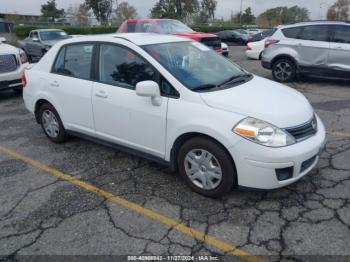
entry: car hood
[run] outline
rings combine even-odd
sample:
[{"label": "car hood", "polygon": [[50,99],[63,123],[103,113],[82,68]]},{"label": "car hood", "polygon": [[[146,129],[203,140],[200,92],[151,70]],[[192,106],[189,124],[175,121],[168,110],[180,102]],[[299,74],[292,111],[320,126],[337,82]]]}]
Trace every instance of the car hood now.
[{"label": "car hood", "polygon": [[17,54],[19,53],[19,49],[13,46],[7,44],[1,43],[0,44],[0,54]]},{"label": "car hood", "polygon": [[212,92],[200,93],[200,95],[206,104],[211,107],[235,113],[260,119],[272,124],[280,128],[283,128],[295,126],[302,124],[310,120],[313,115],[313,109],[307,99],[299,92],[293,89],[278,83],[260,77],[254,76],[251,80],[241,85],[226,89]]},{"label": "car hood", "polygon": [[175,35],[189,38],[193,39],[194,38],[199,38],[216,37],[217,39],[217,36],[213,34],[208,33],[196,32],[195,31],[193,32],[177,33],[173,34]]},{"label": "car hood", "polygon": [[66,40],[64,39],[59,39],[55,40],[50,40],[42,41],[42,44],[47,45],[52,47],[52,46],[58,42],[63,41],[61,40]]}]

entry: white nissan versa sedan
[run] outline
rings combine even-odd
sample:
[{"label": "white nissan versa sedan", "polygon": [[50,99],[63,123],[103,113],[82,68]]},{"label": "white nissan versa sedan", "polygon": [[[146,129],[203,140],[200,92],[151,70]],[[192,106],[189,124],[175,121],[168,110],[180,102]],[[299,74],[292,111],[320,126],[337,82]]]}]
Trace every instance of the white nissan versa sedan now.
[{"label": "white nissan versa sedan", "polygon": [[265,189],[278,188],[297,181],[316,165],[325,140],[325,128],[306,98],[298,92],[286,86],[250,74],[200,43],[174,36],[154,34],[121,34],[80,37],[62,41],[53,46],[38,64],[27,70],[23,77],[25,106],[33,113],[49,139],[56,143],[62,143],[69,134],[76,135],[114,147],[165,164],[178,171],[194,190],[204,195],[215,197],[221,196],[235,186]]}]

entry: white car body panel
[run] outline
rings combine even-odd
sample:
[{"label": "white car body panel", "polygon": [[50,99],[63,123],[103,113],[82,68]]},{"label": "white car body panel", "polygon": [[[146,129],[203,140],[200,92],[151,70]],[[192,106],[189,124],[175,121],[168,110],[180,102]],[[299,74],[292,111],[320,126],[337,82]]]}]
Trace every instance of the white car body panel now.
[{"label": "white car body panel", "polygon": [[234,88],[213,92],[202,93],[201,96],[203,99],[209,106],[223,110],[242,114],[246,116],[251,116],[265,121],[281,128],[283,128],[295,126],[295,123],[304,123],[310,120],[313,115],[313,109],[302,94],[295,90],[285,86],[257,76],[255,76],[252,80],[242,85],[237,86]]},{"label": "white car body panel", "polygon": [[[172,149],[176,140],[184,134],[191,133],[203,134],[216,140],[229,152],[236,165],[239,186],[268,189],[277,188],[295,181],[310,171],[312,167],[300,175],[296,172],[301,163],[319,152],[325,140],[325,131],[321,121],[318,117],[318,131],[313,137],[289,146],[278,148],[272,148],[256,144],[235,134],[232,130],[237,123],[248,116],[261,119],[282,128],[295,126],[305,123],[313,116],[313,109],[305,97],[295,90],[256,76],[246,83],[227,89],[219,91],[196,93],[185,87],[162,66],[137,45],[173,42],[190,41],[186,39],[168,35],[134,34],[105,35],[74,38],[60,42],[50,49],[40,62],[26,72],[28,82],[23,94],[26,107],[34,114],[36,102],[41,99],[49,101],[59,113],[66,129],[96,137],[153,155],[165,161],[170,161]],[[78,79],[60,79],[64,77],[50,73],[55,57],[62,45],[84,41],[117,43],[128,47],[141,55],[163,75],[180,94],[178,99],[163,97],[160,106],[152,105],[150,98],[137,96],[135,90],[121,88],[96,82]],[[282,183],[276,179],[275,168],[283,167],[293,162],[296,166],[295,177]],[[59,82],[59,87],[49,85],[55,81]]]},{"label": "white car body panel", "polygon": [[21,50],[11,45],[3,43],[4,42],[0,41],[0,55],[15,55],[17,60],[18,62],[19,60],[19,65],[15,71],[0,73],[0,82],[5,81],[10,81],[14,80],[21,79],[24,70],[28,65],[28,63],[21,64],[19,56],[21,51]]},{"label": "white car body panel", "polygon": [[245,53],[248,58],[259,60],[261,57],[261,55],[265,47],[265,43],[266,39],[262,39],[262,40],[254,42],[250,42],[246,45],[251,49],[246,49]]}]

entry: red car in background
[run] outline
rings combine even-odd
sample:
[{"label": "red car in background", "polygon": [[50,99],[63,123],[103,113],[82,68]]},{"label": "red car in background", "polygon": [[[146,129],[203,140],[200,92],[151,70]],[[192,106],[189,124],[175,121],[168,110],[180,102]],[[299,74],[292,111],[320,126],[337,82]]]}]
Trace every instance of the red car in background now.
[{"label": "red car in background", "polygon": [[221,45],[221,41],[216,35],[207,33],[203,33],[194,31],[186,25],[181,22],[177,20],[169,19],[131,19],[124,21],[118,30],[118,33],[139,32],[149,32],[165,34],[171,34],[191,39],[200,42],[205,45],[213,49],[218,53],[222,53]]}]

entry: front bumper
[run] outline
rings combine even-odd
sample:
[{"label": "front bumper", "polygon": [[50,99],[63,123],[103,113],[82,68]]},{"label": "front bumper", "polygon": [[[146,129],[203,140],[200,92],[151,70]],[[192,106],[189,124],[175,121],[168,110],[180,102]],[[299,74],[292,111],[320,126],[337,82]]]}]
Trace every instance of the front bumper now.
[{"label": "front bumper", "polygon": [[0,90],[19,87],[22,85],[21,81],[22,75],[24,70],[28,64],[29,63],[25,63],[25,64],[20,65],[15,71],[3,73],[0,73]]},{"label": "front bumper", "polygon": [[[262,189],[273,189],[285,186],[297,181],[312,170],[316,165],[319,159],[319,155],[323,149],[325,142],[325,129],[323,124],[317,116],[318,124],[318,131],[314,136],[290,146],[276,148],[266,147],[252,142],[245,139],[243,139],[229,150],[235,162],[237,171],[238,185],[242,187]],[[286,168],[293,167],[293,172],[291,177],[285,180],[279,181],[276,173],[276,169]],[[307,164],[305,169],[306,162]]]}]

